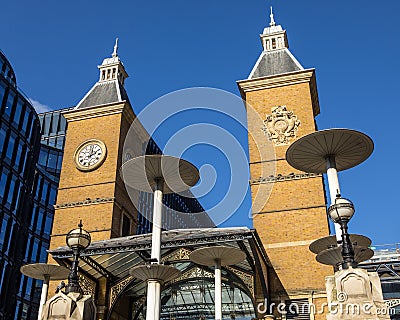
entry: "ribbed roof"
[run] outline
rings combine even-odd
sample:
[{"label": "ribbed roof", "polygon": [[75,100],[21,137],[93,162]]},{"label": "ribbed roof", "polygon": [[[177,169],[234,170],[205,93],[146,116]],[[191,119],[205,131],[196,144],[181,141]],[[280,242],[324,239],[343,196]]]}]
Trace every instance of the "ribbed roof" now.
[{"label": "ribbed roof", "polygon": [[79,103],[75,109],[81,109],[89,107],[126,101],[130,102],[128,96],[122,84],[117,80],[113,80],[105,82],[97,82],[81,101]]},{"label": "ribbed roof", "polygon": [[303,68],[300,64],[290,52],[287,48],[282,49],[270,51],[263,51],[260,56],[249,77],[249,79],[275,75],[301,70],[303,70]]}]

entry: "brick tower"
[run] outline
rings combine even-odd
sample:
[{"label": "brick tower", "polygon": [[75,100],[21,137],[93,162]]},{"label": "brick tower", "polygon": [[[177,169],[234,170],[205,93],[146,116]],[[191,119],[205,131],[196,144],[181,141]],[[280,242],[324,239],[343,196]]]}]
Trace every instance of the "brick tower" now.
[{"label": "brick tower", "polygon": [[[124,81],[128,76],[123,65],[118,56],[116,44],[112,57],[104,59],[103,63],[99,66],[100,74],[99,80],[77,105],[76,107],[63,113],[68,125],[61,173],[51,238],[50,249],[65,246],[66,232],[76,228],[81,219],[85,228],[91,235],[92,241],[108,239],[135,233],[137,225],[137,212],[128,195],[118,170],[122,164],[124,139],[135,116],[124,88]],[[98,312],[101,319],[102,305],[106,301],[105,290],[98,290]]]},{"label": "brick tower", "polygon": [[[253,129],[264,134],[265,141],[269,140],[273,147],[275,155],[260,159],[260,143],[254,140],[254,135],[249,135],[250,175],[253,206],[253,223],[259,234],[273,266],[269,275],[270,298],[273,302],[290,304],[293,300],[299,304],[312,302],[318,306],[325,300],[325,276],[333,273],[332,268],[323,266],[315,261],[315,256],[308,249],[309,244],[316,239],[329,235],[329,227],[326,212],[326,203],[322,176],[297,171],[286,162],[285,153],[289,145],[299,137],[316,131],[315,117],[320,113],[314,69],[304,69],[289,50],[286,32],[281,26],[276,24],[271,10],[271,22],[261,35],[263,50],[248,78],[238,82],[242,98],[246,101],[247,109],[252,108],[262,119],[261,125]],[[268,184],[271,189],[270,197],[266,192],[263,200],[255,205],[256,194]],[[275,166],[275,176],[260,176],[260,172],[270,165]],[[248,116],[249,132],[254,118]],[[315,315],[323,319],[325,315]]]}]

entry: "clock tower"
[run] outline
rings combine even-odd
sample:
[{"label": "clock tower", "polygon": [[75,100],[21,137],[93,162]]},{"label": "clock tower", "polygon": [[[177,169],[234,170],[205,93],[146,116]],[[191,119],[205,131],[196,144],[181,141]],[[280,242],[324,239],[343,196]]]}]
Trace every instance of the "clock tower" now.
[{"label": "clock tower", "polygon": [[[271,7],[270,23],[260,36],[263,49],[248,78],[237,83],[248,110],[252,108],[262,119],[261,126],[254,128],[273,144],[274,153],[270,158],[260,159],[260,149],[249,133],[250,180],[253,209],[253,224],[259,234],[272,265],[269,275],[271,302],[289,305],[293,302],[298,304],[313,303],[318,307],[325,300],[325,276],[332,274],[333,270],[316,262],[315,257],[308,249],[310,242],[330,234],[326,211],[323,176],[295,170],[285,161],[285,153],[290,144],[302,136],[316,131],[315,117],[320,113],[315,73],[315,69],[305,69],[289,51],[286,30],[275,23]],[[272,163],[277,173],[273,176],[260,176]],[[269,183],[270,194],[266,193],[260,204],[260,194],[256,194]],[[249,131],[254,126],[249,111],[248,122]],[[316,314],[315,318],[326,316]]]},{"label": "clock tower", "polygon": [[[75,107],[63,113],[68,125],[64,153],[51,239],[50,250],[65,245],[66,232],[75,228],[81,219],[85,229],[91,233],[92,241],[108,239],[135,233],[137,225],[137,211],[126,191],[125,186],[119,174],[119,169],[122,164],[122,154],[124,139],[135,116],[124,88],[124,82],[128,75],[118,55],[116,42],[112,56],[105,59],[99,67],[100,76],[98,81]],[[98,294],[99,306],[105,297]]]}]

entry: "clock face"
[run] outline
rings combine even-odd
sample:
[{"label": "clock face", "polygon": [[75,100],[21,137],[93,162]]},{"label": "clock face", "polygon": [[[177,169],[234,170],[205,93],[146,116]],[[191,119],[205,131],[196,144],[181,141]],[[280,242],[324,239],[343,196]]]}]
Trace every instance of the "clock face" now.
[{"label": "clock face", "polygon": [[93,170],[97,168],[102,164],[105,159],[106,155],[106,148],[104,143],[98,140],[90,140],[83,143],[76,149],[75,156],[75,162],[78,169],[82,171],[89,171]]}]

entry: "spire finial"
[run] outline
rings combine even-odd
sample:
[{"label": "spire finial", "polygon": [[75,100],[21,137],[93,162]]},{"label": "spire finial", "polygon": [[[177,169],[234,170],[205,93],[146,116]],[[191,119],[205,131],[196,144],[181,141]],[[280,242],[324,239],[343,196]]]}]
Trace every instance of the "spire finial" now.
[{"label": "spire finial", "polygon": [[274,20],[273,9],[271,5],[270,10],[270,24],[269,24],[271,27],[276,25],[275,21]]},{"label": "spire finial", "polygon": [[118,53],[117,54],[118,48],[118,37],[117,37],[115,42],[114,49],[112,56],[113,57],[117,57]]}]

